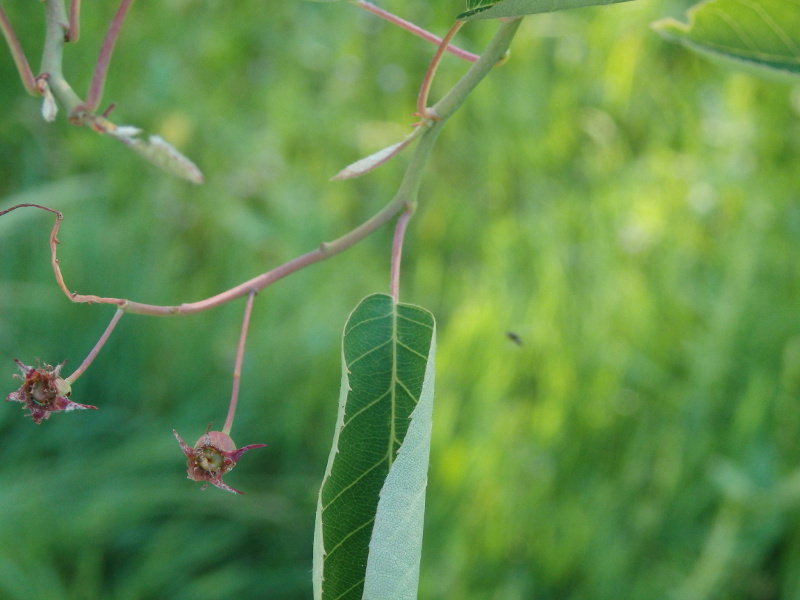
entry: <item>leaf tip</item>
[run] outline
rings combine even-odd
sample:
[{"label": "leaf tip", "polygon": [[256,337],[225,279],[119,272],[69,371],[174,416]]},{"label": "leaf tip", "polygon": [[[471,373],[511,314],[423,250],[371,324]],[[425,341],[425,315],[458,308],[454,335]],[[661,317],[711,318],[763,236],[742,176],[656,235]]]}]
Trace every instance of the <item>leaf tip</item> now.
[{"label": "leaf tip", "polygon": [[407,146],[414,138],[416,134],[412,133],[403,140],[350,164],[331,178],[331,181],[336,181],[358,177],[371,171],[388,161],[395,156]]}]

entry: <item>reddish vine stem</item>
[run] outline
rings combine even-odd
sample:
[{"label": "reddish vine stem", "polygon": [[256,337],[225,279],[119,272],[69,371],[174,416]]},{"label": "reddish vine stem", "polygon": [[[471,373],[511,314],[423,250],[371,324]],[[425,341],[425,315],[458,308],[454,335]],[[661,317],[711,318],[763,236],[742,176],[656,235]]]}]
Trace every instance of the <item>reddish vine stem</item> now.
[{"label": "reddish vine stem", "polygon": [[[418,26],[387,11],[371,3],[364,0],[353,0],[355,5],[366,10],[371,13],[382,18],[387,21],[398,26],[423,39],[436,45],[441,45],[443,40],[439,37]],[[460,58],[472,63],[476,62],[479,56],[453,45],[447,44],[445,48],[446,51]]]},{"label": "reddish vine stem", "polygon": [[431,117],[436,118],[435,114],[431,115],[427,105],[429,92],[438,66],[449,43],[464,24],[464,21],[456,21],[447,33],[439,45],[425,74],[420,90],[417,103],[417,111],[419,116],[423,118]]},{"label": "reddish vine stem", "polygon": [[7,209],[0,211],[0,217],[15,210],[20,208],[24,208],[28,207],[37,208],[53,213],[57,216],[57,221],[63,220],[63,214],[56,210],[42,205],[30,203],[21,203],[13,206]]},{"label": "reddish vine stem", "polygon": [[[399,213],[415,203],[425,165],[431,150],[445,122],[459,107],[470,93],[506,53],[522,19],[516,18],[502,22],[494,38],[479,59],[458,82],[431,110],[439,118],[428,125],[419,140],[395,197],[382,209],[371,218],[351,231],[330,242],[322,243],[318,249],[300,256],[228,290],[201,301],[173,306],[164,306],[145,304],[123,299],[84,295],[70,292],[64,282],[57,257],[58,231],[63,215],[57,210],[33,203],[18,204],[0,212],[0,217],[18,208],[32,207],[44,210],[57,215],[50,237],[51,263],[57,283],[64,294],[73,302],[113,304],[125,312],[155,316],[170,316],[196,313],[221,305],[240,297],[259,291],[274,282],[300,269],[343,252],[379,229]],[[49,6],[57,6],[53,0],[47,0]]]},{"label": "reddish vine stem", "polygon": [[124,312],[121,308],[117,308],[114,315],[106,329],[92,350],[75,372],[64,380],[70,385],[80,377],[91,364],[110,336]]},{"label": "reddish vine stem", "polygon": [[400,271],[404,238],[408,223],[415,210],[415,205],[409,204],[398,220],[395,229],[393,240],[391,266],[391,284],[390,288],[391,294],[395,302],[399,302]]},{"label": "reddish vine stem", "polygon": [[80,23],[79,19],[81,0],[71,0],[70,4],[69,19],[68,41],[73,43],[78,41],[80,36]]},{"label": "reddish vine stem", "polygon": [[[103,42],[90,85],[86,101],[80,108],[89,112],[94,112],[99,106],[102,96],[111,56],[122,25],[133,0],[122,0],[119,7],[112,20]],[[80,4],[80,0],[74,0],[72,8]],[[69,19],[72,20],[72,14]]]},{"label": "reddish vine stem", "polygon": [[231,399],[227,416],[222,432],[229,435],[231,430],[235,415],[238,400],[240,384],[241,372],[243,361],[245,345],[254,300],[257,292],[253,290],[249,293],[245,309],[241,332],[236,355],[233,379],[233,383]]},{"label": "reddish vine stem", "polygon": [[2,7],[0,5],[0,27],[8,45],[23,84],[27,92],[34,96],[40,96],[41,94],[32,71],[19,41]]}]

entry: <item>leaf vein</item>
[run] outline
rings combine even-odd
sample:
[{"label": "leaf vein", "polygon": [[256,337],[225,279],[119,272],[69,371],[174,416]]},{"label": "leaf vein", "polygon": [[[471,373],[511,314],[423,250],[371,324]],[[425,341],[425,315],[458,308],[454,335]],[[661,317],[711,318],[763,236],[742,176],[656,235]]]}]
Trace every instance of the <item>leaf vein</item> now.
[{"label": "leaf vein", "polygon": [[382,458],[372,466],[365,470],[357,477],[337,493],[327,504],[322,507],[323,512],[331,506],[346,492],[360,481],[366,476],[382,464],[386,460]]}]

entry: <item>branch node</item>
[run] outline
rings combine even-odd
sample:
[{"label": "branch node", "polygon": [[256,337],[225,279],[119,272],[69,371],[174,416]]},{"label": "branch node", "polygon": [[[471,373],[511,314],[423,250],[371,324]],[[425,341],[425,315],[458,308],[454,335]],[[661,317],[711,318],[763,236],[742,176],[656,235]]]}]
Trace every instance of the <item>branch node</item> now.
[{"label": "branch node", "polygon": [[494,67],[498,67],[504,65],[509,59],[511,53],[510,49],[507,49],[503,55],[501,57],[494,65]]}]

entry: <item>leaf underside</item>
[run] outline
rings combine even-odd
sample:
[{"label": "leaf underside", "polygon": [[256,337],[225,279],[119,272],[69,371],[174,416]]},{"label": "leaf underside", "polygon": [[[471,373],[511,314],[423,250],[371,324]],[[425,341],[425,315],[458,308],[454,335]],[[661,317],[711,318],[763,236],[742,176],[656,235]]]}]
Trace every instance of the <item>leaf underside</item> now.
[{"label": "leaf underside", "polygon": [[709,0],[693,7],[688,13],[688,22],[685,24],[670,18],[653,23],[653,28],[663,36],[696,51],[713,60],[744,69],[754,74],[782,80],[797,80],[800,75],[800,0]]},{"label": "leaf underside", "polygon": [[[314,551],[314,597],[323,600],[342,600],[415,598],[419,564],[421,541],[428,459],[433,388],[433,361],[434,319],[429,312],[419,307],[397,303],[388,295],[376,294],[364,298],[350,316],[344,329],[342,387],[334,441],[319,498]],[[399,583],[405,592],[392,587]],[[414,596],[405,596],[410,588]]]},{"label": "leaf underside", "polygon": [[632,0],[499,0],[467,0],[467,10],[457,16],[458,20],[469,20],[507,18],[593,6],[613,4]]}]

